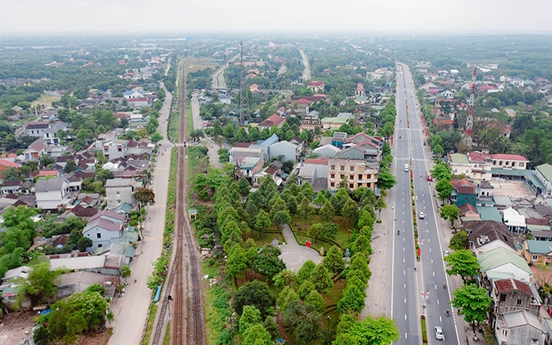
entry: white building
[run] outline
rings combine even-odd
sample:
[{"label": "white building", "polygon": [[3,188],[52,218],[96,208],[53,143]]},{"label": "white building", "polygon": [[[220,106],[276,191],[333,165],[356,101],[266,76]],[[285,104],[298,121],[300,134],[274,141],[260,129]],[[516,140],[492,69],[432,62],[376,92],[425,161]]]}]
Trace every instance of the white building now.
[{"label": "white building", "polygon": [[109,209],[114,209],[118,207],[122,204],[126,202],[130,204],[135,204],[135,199],[133,195],[134,191],[135,179],[130,179],[116,178],[114,179],[107,179],[105,187],[106,191],[107,207]]},{"label": "white building", "polygon": [[56,210],[68,202],[68,197],[70,185],[66,178],[53,178],[51,179],[38,179],[35,188],[35,192],[37,204],[38,207],[44,210]]}]

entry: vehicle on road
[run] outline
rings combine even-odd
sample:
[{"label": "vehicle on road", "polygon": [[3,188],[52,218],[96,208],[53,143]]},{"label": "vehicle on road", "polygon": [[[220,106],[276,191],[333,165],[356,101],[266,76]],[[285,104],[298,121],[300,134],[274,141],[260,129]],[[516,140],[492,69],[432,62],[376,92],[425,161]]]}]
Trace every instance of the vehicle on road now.
[{"label": "vehicle on road", "polygon": [[405,167],[404,168],[407,173],[409,170],[409,164],[405,164]]},{"label": "vehicle on road", "polygon": [[419,217],[420,219],[424,219],[425,217],[425,213],[423,212],[419,212]]},{"label": "vehicle on road", "polygon": [[449,251],[448,250],[444,250],[443,253],[444,256],[448,256],[449,255]]},{"label": "vehicle on road", "polygon": [[435,334],[435,338],[438,340],[444,340],[444,335],[442,329],[443,328],[439,326],[435,326],[435,330],[434,328]]}]

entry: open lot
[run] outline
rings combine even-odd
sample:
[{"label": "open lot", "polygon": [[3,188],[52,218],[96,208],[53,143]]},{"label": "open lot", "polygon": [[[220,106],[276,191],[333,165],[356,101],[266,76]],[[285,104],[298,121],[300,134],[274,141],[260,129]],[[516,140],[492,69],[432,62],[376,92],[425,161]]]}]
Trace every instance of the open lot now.
[{"label": "open lot", "polygon": [[513,199],[531,198],[533,195],[530,190],[526,187],[525,183],[520,181],[504,181],[494,179],[490,181],[494,188],[494,195],[507,196]]}]

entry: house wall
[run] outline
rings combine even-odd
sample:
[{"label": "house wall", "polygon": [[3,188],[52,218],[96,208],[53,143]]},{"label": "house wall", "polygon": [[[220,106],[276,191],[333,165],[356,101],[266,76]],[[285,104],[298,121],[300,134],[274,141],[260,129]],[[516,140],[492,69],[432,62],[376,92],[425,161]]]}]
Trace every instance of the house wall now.
[{"label": "house wall", "polygon": [[515,160],[509,159],[496,159],[494,160],[493,161],[493,167],[500,168],[509,168],[517,170],[526,170],[526,162],[522,161]]},{"label": "house wall", "polygon": [[283,155],[284,157],[283,161],[287,161],[290,160],[294,162],[298,161],[297,160],[296,149],[295,145],[289,145],[285,142],[280,142],[274,144],[270,146],[269,151],[269,158],[272,159],[279,156],[279,155]]},{"label": "house wall", "polygon": [[65,194],[64,191],[50,191],[48,192],[37,192],[36,195],[37,206],[44,210],[51,210],[56,209],[61,206],[61,202]]},{"label": "house wall", "polygon": [[[509,329],[497,329],[495,333],[497,337],[498,343],[504,345],[518,345],[522,344],[533,345],[544,345],[545,333],[531,326],[527,325],[523,325]],[[539,340],[536,343],[531,340],[535,338]],[[502,331],[506,331],[506,336],[504,332]]]},{"label": "house wall", "polygon": [[539,304],[531,305],[532,300],[532,296],[520,291],[511,291],[507,293],[502,294],[495,290],[492,296],[495,303],[495,315],[502,314],[518,310],[524,310],[538,317],[539,313]]},{"label": "house wall", "polygon": [[536,175],[538,179],[542,182],[545,187],[545,188],[541,193],[543,197],[547,198],[551,196],[552,196],[552,181],[548,181],[541,172],[537,169],[536,171]]},{"label": "house wall", "polygon": [[349,185],[349,189],[354,190],[360,187],[375,188],[377,182],[378,170],[366,166],[363,160],[330,160],[328,164],[328,189],[334,190],[339,189],[339,184],[341,180],[347,178]]},{"label": "house wall", "polygon": [[476,195],[474,194],[458,194],[455,202],[454,203],[455,205],[459,207],[467,203],[472,204],[470,205],[476,206]]},{"label": "house wall", "polygon": [[87,252],[94,252],[97,248],[101,247],[105,247],[109,245],[113,240],[117,240],[121,238],[123,232],[117,231],[110,231],[106,229],[102,228],[98,226],[96,226],[83,233],[83,236],[87,237],[91,239],[93,243],[92,247],[87,248]]},{"label": "house wall", "polygon": [[129,185],[130,186],[112,187],[106,187],[106,197],[108,204],[108,209],[116,208],[125,202],[127,202],[131,204],[135,204],[135,199],[133,195],[133,187]]}]

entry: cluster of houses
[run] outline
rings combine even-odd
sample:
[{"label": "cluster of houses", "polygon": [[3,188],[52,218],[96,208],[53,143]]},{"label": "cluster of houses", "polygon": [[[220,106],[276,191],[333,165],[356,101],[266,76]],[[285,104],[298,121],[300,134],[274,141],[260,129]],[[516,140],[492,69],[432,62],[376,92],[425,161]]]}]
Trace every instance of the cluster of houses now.
[{"label": "cluster of houses", "polygon": [[[475,254],[481,266],[480,284],[488,289],[493,300],[491,320],[499,344],[552,344],[552,311],[549,293],[539,294],[537,287],[544,284],[547,280],[540,276],[535,277],[531,266],[538,263],[545,264],[552,262],[552,208],[548,202],[552,191],[552,165],[546,164],[537,166],[535,170],[527,169],[529,162],[524,156],[508,154],[490,154],[486,152],[473,151],[465,154],[453,153],[447,155],[448,163],[454,175],[465,175],[465,178],[451,181],[454,189],[449,200],[459,207],[461,214],[460,218],[461,226],[468,232],[470,248]],[[494,195],[494,191],[509,181],[518,181],[518,186],[530,191],[531,198],[523,198],[518,195]]]},{"label": "cluster of houses", "polygon": [[[52,255],[48,256],[52,269],[66,267],[71,273],[62,275],[62,280],[54,300],[85,289],[92,284],[100,284],[106,287],[107,296],[113,296],[119,283],[119,277],[122,267],[131,261],[139,235],[136,228],[128,224],[129,213],[137,209],[134,191],[147,181],[147,172],[151,166],[151,160],[155,145],[144,138],[138,141],[119,139],[125,132],[120,128],[99,136],[96,141],[89,143],[88,148],[80,152],[75,152],[72,148],[60,145],[55,135],[59,131],[66,131],[67,125],[61,122],[49,122],[28,123],[21,132],[38,138],[21,154],[12,153],[4,154],[0,159],[0,172],[10,169],[18,169],[27,161],[37,161],[44,155],[50,156],[54,163],[46,169],[23,176],[21,180],[4,180],[0,188],[0,213],[8,207],[21,205],[40,208],[44,213],[56,212],[60,214],[55,221],[62,222],[70,217],[78,217],[87,221],[82,236],[91,239],[92,245],[84,252]],[[0,286],[0,293],[6,305],[11,306],[16,299],[16,283],[13,278],[26,277],[29,271],[29,267],[20,267],[7,272]],[[94,181],[99,161],[97,155],[98,150],[107,159],[101,166],[103,171],[110,171],[113,176],[104,182],[105,195],[87,192],[83,193],[84,180]],[[52,236],[52,238],[35,238],[33,248],[50,246],[54,248],[64,248],[69,234]],[[68,173],[65,168],[70,160],[77,166]]]}]

